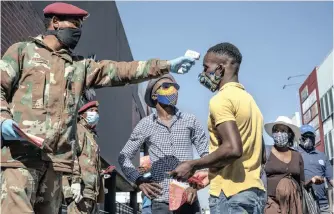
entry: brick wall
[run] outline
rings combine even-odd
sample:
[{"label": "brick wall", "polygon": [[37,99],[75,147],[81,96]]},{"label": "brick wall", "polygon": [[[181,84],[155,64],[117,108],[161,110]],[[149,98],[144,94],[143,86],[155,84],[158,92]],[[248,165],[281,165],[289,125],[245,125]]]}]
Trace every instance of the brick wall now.
[{"label": "brick wall", "polygon": [[17,42],[22,41],[26,41],[29,36],[35,36],[43,32],[44,32],[44,26],[42,18],[38,15],[31,3],[32,2],[26,1],[1,1],[1,57],[8,48],[8,47]]}]

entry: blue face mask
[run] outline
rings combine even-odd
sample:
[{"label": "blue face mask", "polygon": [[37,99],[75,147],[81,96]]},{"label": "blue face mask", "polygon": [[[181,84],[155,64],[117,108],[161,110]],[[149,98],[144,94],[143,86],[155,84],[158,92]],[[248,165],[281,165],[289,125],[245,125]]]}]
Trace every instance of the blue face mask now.
[{"label": "blue face mask", "polygon": [[177,99],[178,95],[177,94],[174,94],[170,95],[157,95],[157,101],[162,104],[167,105],[175,106],[177,103]]},{"label": "blue face mask", "polygon": [[97,124],[99,120],[99,114],[96,112],[88,112],[90,111],[86,112],[86,116],[87,114],[86,119],[87,123],[92,126],[97,125]]},{"label": "blue face mask", "polygon": [[179,87],[177,84],[173,83],[163,83],[161,87],[156,91],[157,100],[159,103],[167,105],[174,106],[177,104],[178,95],[178,91]]}]

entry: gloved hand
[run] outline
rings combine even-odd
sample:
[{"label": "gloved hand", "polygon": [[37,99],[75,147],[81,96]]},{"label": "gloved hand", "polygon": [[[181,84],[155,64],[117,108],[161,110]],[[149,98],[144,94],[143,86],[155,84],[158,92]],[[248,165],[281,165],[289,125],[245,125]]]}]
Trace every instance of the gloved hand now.
[{"label": "gloved hand", "polygon": [[78,203],[82,200],[83,197],[81,193],[81,184],[79,183],[73,183],[71,186],[71,191],[73,195],[73,198],[77,204]]},{"label": "gloved hand", "polygon": [[23,140],[14,130],[13,128],[13,124],[17,124],[12,120],[10,119],[5,119],[1,124],[1,134],[5,140]]},{"label": "gloved hand", "polygon": [[190,57],[183,56],[169,61],[167,62],[170,64],[171,68],[170,72],[174,73],[178,73],[179,68],[181,67],[183,73],[181,74],[187,73],[190,69],[195,63],[195,59],[194,59]]}]

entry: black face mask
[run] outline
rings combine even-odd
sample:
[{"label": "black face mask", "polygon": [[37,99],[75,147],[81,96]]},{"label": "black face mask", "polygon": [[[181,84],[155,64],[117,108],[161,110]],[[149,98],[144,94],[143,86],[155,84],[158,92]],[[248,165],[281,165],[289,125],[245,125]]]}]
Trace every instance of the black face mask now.
[{"label": "black face mask", "polygon": [[79,41],[79,40],[81,36],[81,29],[79,28],[61,28],[63,29],[51,30],[47,30],[46,35],[52,35],[56,36],[59,41],[66,47],[70,49],[74,49]]},{"label": "black face mask", "polygon": [[314,150],[315,142],[315,136],[302,136],[300,140],[300,144],[305,150],[310,151]]}]

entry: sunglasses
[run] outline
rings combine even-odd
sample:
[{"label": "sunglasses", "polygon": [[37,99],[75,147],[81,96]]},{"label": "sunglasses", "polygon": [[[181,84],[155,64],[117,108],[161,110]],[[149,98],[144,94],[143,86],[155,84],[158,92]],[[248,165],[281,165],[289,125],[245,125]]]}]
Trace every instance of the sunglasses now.
[{"label": "sunglasses", "polygon": [[305,140],[309,138],[311,139],[315,139],[315,136],[313,135],[302,135],[301,138],[303,140]]},{"label": "sunglasses", "polygon": [[165,82],[163,83],[162,83],[160,87],[164,89],[168,89],[169,88],[172,86],[174,86],[178,91],[180,87],[177,83],[171,83]]}]

